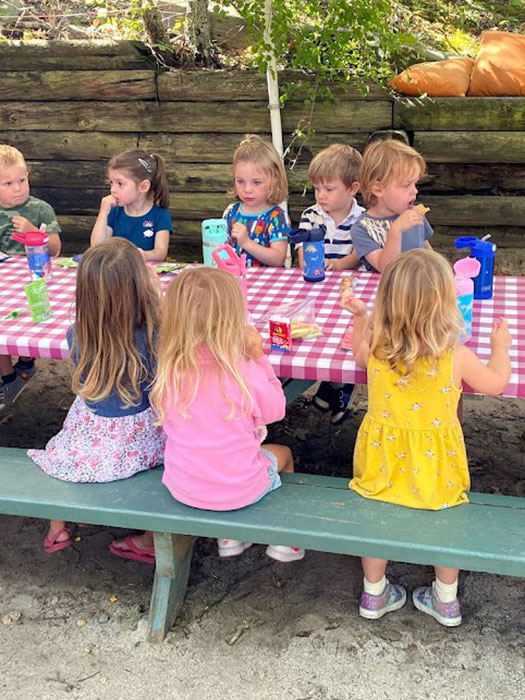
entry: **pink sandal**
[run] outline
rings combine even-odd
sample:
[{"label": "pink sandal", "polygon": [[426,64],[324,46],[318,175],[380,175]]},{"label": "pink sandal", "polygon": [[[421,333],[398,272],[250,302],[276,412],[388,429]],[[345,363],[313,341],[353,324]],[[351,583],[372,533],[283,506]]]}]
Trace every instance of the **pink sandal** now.
[{"label": "pink sandal", "polygon": [[125,549],[116,547],[114,541],[108,546],[111,553],[119,557],[149,564],[155,564],[155,552],[154,547],[142,549],[136,546],[133,541],[131,535],[124,538],[121,542],[125,545]]},{"label": "pink sandal", "polygon": [[[74,540],[71,536],[71,531],[69,527],[65,527],[58,530],[50,539],[47,534],[44,540],[44,548],[47,553],[52,553],[66,548],[72,545]],[[61,541],[57,541],[57,538],[63,533],[68,533],[69,537],[66,539]]]}]

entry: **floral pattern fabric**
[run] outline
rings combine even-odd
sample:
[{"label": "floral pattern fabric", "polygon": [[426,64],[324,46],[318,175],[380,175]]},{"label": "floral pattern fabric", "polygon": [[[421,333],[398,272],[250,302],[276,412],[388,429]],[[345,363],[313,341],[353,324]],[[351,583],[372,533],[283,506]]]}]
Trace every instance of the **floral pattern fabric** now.
[{"label": "floral pattern fabric", "polygon": [[462,429],[457,416],[457,407],[461,392],[453,383],[452,374],[453,351],[449,351],[434,363],[421,357],[416,363],[414,371],[408,378],[390,368],[387,363],[371,355],[368,367],[369,408],[359,429],[354,452],[354,477],[348,486],[366,497],[416,508],[436,510],[457,505],[468,501],[466,491],[471,487]]},{"label": "floral pattern fabric", "polygon": [[46,474],[65,481],[76,482],[101,483],[127,478],[138,472],[146,470],[161,463],[163,459],[165,443],[165,435],[162,428],[153,425],[155,416],[151,408],[135,414],[111,418],[97,415],[88,409],[80,397],[76,397],[66,417],[61,431],[48,442],[44,450],[28,449],[28,454]]}]

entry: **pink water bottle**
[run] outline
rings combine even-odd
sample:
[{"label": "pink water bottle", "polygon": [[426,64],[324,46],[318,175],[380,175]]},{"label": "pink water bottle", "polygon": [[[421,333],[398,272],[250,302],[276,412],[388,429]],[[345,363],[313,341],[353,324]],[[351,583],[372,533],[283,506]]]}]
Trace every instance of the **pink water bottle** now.
[{"label": "pink water bottle", "polygon": [[473,301],[474,297],[474,283],[473,278],[479,274],[480,268],[480,264],[478,260],[474,258],[464,258],[457,261],[454,266],[457,302],[459,310],[463,318],[463,332],[459,337],[460,342],[465,342],[469,340],[472,334]]},{"label": "pink water bottle", "polygon": [[216,264],[218,269],[224,270],[236,277],[239,281],[246,302],[247,296],[246,269],[246,254],[244,253],[239,257],[234,250],[229,244],[223,244],[212,251],[212,257]]}]

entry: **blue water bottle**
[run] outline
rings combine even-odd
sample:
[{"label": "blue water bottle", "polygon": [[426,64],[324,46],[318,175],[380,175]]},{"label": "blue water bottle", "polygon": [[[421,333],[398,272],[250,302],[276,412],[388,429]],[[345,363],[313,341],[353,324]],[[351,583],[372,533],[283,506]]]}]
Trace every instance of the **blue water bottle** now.
[{"label": "blue water bottle", "polygon": [[325,280],[325,257],[324,230],[319,228],[309,230],[308,239],[303,242],[303,277],[305,281],[312,282],[317,282]]},{"label": "blue water bottle", "polygon": [[215,267],[217,266],[212,257],[212,252],[217,248],[227,243],[228,237],[228,227],[226,219],[207,219],[202,221],[202,237],[203,259],[205,265]]},{"label": "blue water bottle", "polygon": [[493,293],[493,276],[496,245],[485,240],[481,240],[476,237],[466,236],[455,239],[455,248],[462,248],[471,247],[470,255],[478,260],[480,264],[480,272],[474,279],[474,299],[488,299],[492,297]]}]

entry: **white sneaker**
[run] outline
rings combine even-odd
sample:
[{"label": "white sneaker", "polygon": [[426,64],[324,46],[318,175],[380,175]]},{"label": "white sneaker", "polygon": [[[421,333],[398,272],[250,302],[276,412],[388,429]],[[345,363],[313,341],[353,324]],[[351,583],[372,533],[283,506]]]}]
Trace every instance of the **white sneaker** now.
[{"label": "white sneaker", "polygon": [[252,543],[244,542],[239,541],[230,539],[217,539],[218,548],[218,552],[220,557],[233,557],[242,554],[244,551],[252,546]]},{"label": "white sneaker", "polygon": [[305,555],[305,550],[297,547],[274,545],[269,545],[266,550],[266,555],[275,560],[286,563],[303,559]]}]

